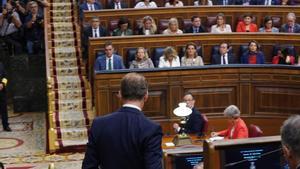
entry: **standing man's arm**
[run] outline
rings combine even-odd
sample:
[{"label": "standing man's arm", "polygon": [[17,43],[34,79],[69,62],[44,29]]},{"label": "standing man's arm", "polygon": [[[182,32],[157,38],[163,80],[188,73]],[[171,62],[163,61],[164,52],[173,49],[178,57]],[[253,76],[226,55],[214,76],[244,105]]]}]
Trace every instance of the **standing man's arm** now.
[{"label": "standing man's arm", "polygon": [[94,121],[91,128],[86,150],[85,157],[82,164],[82,169],[99,169],[99,163],[98,158],[99,160],[99,154],[97,153],[97,149],[95,132],[97,131],[95,126],[94,123],[96,121]]},{"label": "standing man's arm", "polygon": [[145,169],[162,169],[162,147],[161,149],[162,135],[163,135],[162,130],[160,126],[157,126],[152,135],[150,135],[146,142],[145,147],[144,162],[145,160]]}]

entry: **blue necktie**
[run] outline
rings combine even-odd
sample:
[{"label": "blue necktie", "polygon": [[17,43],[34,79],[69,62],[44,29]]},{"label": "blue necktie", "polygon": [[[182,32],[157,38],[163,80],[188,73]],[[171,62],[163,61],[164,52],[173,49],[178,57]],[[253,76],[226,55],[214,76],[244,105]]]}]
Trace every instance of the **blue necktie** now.
[{"label": "blue necktie", "polygon": [[111,59],[109,59],[108,66],[108,70],[112,70]]}]

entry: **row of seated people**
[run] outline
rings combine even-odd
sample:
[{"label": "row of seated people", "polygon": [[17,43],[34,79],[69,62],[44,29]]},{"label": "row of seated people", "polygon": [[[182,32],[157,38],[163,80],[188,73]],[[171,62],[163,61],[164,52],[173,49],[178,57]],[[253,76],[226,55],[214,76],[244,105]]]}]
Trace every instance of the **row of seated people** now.
[{"label": "row of seated people", "polygon": [[[173,47],[159,48],[155,49],[151,58],[149,58],[148,53],[146,49],[142,47],[135,49],[129,49],[127,52],[126,66],[131,69],[140,68],[152,68],[157,67],[161,68],[168,67],[191,66],[203,66],[204,64],[201,54],[202,53],[201,48],[198,48],[196,44],[190,41],[181,52],[180,58],[177,53],[177,52]],[[214,46],[212,50],[211,64],[236,64],[240,63],[245,64],[265,64],[265,57],[263,52],[259,50],[260,48],[259,44],[255,40],[250,41],[248,45],[242,45],[240,48],[241,58],[237,59],[228,43],[224,42],[218,46]],[[121,56],[114,53],[114,48],[111,42],[107,42],[104,47],[105,53],[99,53],[94,66],[94,71],[122,69],[125,69],[124,63]],[[275,45],[273,51],[273,56],[272,64],[278,64],[295,65],[296,61],[295,57],[296,53],[293,46],[281,46]]]},{"label": "row of seated people", "polygon": [[[203,1],[195,0],[193,4],[194,6],[205,5],[210,5],[208,6],[217,5],[264,5],[268,6],[273,5],[296,5],[295,1],[293,0],[209,0]],[[83,10],[84,11],[91,11],[105,9],[121,9],[130,8],[127,3],[123,0],[110,0],[108,1],[106,6],[103,6],[100,1],[94,0],[87,0],[81,4],[80,5],[80,12],[82,17]],[[158,2],[158,0],[154,1],[155,0],[135,0],[135,4],[133,8],[147,8],[168,7],[182,7],[188,5],[179,0],[170,0],[162,1]]]},{"label": "row of seated people", "polygon": [[[206,20],[207,20],[206,25],[202,23],[201,17],[197,16],[193,16],[192,18],[187,20],[185,19],[180,22],[175,18],[167,19],[162,19],[158,21],[158,28],[154,19],[150,16],[146,16],[141,20],[136,21],[136,29],[131,29],[130,22],[126,17],[121,17],[119,21],[111,20],[109,26],[109,31],[100,24],[100,20],[98,17],[94,17],[91,22],[91,26],[86,27],[84,30],[84,36],[89,37],[93,37],[110,36],[108,35],[117,36],[126,36],[135,34],[138,35],[150,35],[159,33],[160,34],[171,34],[194,33],[201,33],[205,32],[218,33],[228,33],[232,32],[232,25],[226,23],[226,18],[223,13],[219,13],[216,17],[207,17]],[[287,22],[282,25],[281,20],[279,17],[264,16],[263,21],[264,25],[259,29],[256,21],[257,19],[250,14],[246,14],[242,17],[238,19],[238,23],[235,27],[236,32],[277,32],[300,33],[300,25],[296,21],[296,17],[294,13],[288,13],[286,18]],[[99,34],[91,34],[92,30],[93,31]]]},{"label": "row of seated people", "polygon": [[43,52],[44,34],[44,21],[43,8],[49,6],[48,2],[45,0],[31,0],[25,1],[21,0],[17,1],[4,1],[0,3],[1,7],[0,20],[0,33],[1,39],[4,43],[4,45],[1,44],[2,50],[4,46],[11,49],[10,51],[14,52],[14,54],[18,54],[23,53],[23,47],[26,46],[28,54],[32,54],[42,52]]}]

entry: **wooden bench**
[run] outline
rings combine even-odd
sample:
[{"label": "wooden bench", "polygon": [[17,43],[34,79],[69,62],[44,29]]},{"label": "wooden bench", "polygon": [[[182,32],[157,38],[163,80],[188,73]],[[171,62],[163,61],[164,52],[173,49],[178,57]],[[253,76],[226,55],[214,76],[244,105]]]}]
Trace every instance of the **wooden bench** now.
[{"label": "wooden bench", "polygon": [[281,25],[281,24],[286,22],[286,16],[288,12],[294,12],[298,16],[297,20],[300,21],[300,7],[294,6],[290,7],[286,6],[246,6],[201,6],[197,7],[191,6],[186,7],[170,8],[141,9],[135,9],[113,10],[86,11],[84,13],[84,22],[90,21],[92,17],[97,16],[99,17],[103,26],[110,30],[114,27],[119,18],[124,16],[128,18],[130,22],[131,28],[136,29],[139,25],[143,17],[148,15],[153,17],[159,28],[160,20],[164,19],[168,19],[172,17],[176,17],[179,21],[180,28],[183,29],[184,24],[188,24],[192,16],[196,15],[201,17],[203,25],[210,27],[215,21],[215,16],[220,12],[224,13],[226,19],[226,23],[231,25],[233,31],[235,31],[236,26],[238,22],[245,13],[250,13],[255,17],[255,22],[259,27],[263,25],[263,21],[264,17],[268,15],[274,17],[275,22],[278,22],[277,25]]},{"label": "wooden bench", "polygon": [[128,60],[126,55],[128,50],[134,48],[140,47],[144,47],[148,49],[149,56],[152,56],[154,49],[160,47],[172,46],[179,51],[184,47],[186,43],[190,42],[194,42],[202,48],[202,56],[204,60],[205,64],[210,64],[211,58],[211,52],[213,47],[225,41],[229,43],[232,47],[234,53],[238,60],[240,55],[240,45],[247,45],[250,40],[254,40],[258,41],[261,46],[261,49],[265,55],[266,59],[266,63],[271,63],[273,55],[273,49],[274,45],[290,44],[293,45],[298,53],[300,50],[300,34],[295,34],[281,33],[277,34],[263,33],[243,33],[221,34],[214,34],[207,33],[199,35],[188,34],[180,35],[167,35],[141,36],[115,37],[97,38],[89,38],[89,58],[88,65],[90,80],[93,76],[94,72],[94,66],[96,55],[99,51],[104,51],[104,43],[107,41],[111,41],[116,50],[119,55],[123,56],[123,61],[126,63]]}]

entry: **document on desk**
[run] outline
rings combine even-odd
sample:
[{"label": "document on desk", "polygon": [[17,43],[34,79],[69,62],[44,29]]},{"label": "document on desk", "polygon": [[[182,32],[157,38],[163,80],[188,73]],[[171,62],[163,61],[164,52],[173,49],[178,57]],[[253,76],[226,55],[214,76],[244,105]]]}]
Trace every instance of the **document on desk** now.
[{"label": "document on desk", "polygon": [[168,147],[174,147],[176,145],[172,142],[167,142],[164,144]]},{"label": "document on desk", "polygon": [[211,142],[218,141],[219,140],[223,140],[224,138],[225,137],[216,136],[214,137],[212,137],[208,139],[210,143]]}]

